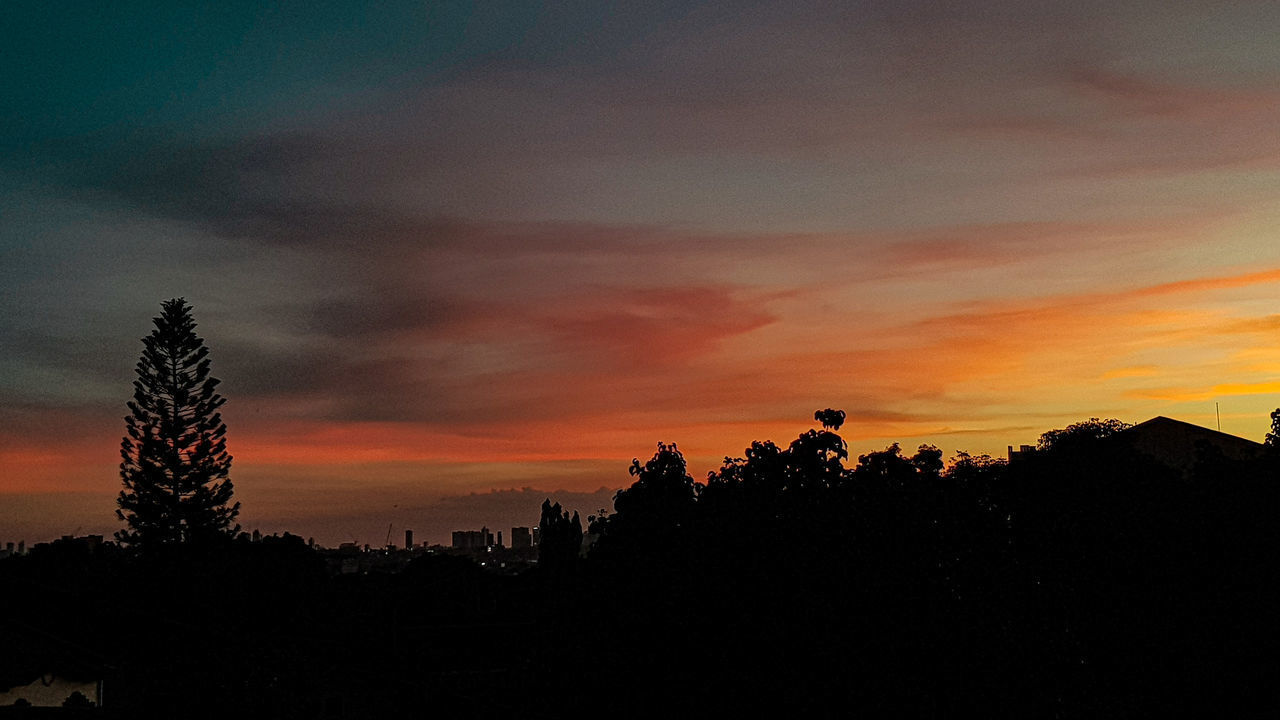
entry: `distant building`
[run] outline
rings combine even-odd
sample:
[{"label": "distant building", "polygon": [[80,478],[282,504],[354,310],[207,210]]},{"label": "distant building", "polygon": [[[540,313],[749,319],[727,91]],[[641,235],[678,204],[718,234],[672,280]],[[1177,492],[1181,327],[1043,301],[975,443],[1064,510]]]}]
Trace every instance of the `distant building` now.
[{"label": "distant building", "polygon": [[462,550],[484,550],[494,545],[494,535],[484,526],[480,531],[453,531],[452,536],[452,548]]},{"label": "distant building", "polygon": [[1247,439],[1162,416],[1158,416],[1120,432],[1134,450],[1149,456],[1176,470],[1190,472],[1197,461],[1202,447],[1211,448],[1230,460],[1248,460],[1260,457],[1268,451],[1265,445]]},{"label": "distant building", "polygon": [[1007,460],[1012,463],[1036,452],[1036,446],[1023,444],[1019,446],[1016,451],[1012,445],[1008,446]]},{"label": "distant building", "polygon": [[405,543],[404,545],[406,549],[412,549],[414,546],[414,534],[412,529],[406,529],[404,532]]},{"label": "distant building", "polygon": [[[1204,427],[1162,416],[1158,416],[1121,431],[1112,437],[1117,441],[1123,441],[1133,451],[1149,457],[1172,469],[1188,473],[1194,468],[1203,448],[1210,448],[1230,460],[1247,460],[1260,457],[1267,451],[1266,446],[1257,442]],[[1036,446],[1020,445],[1016,451],[1013,446],[1008,446],[1008,461],[1013,464],[1038,452]]]},{"label": "distant building", "polygon": [[499,547],[504,547],[503,540],[503,536],[502,531],[498,531],[497,535],[496,546]]},{"label": "distant building", "polygon": [[531,533],[529,527],[511,527],[510,544],[511,549],[520,549],[532,547],[533,543]]}]

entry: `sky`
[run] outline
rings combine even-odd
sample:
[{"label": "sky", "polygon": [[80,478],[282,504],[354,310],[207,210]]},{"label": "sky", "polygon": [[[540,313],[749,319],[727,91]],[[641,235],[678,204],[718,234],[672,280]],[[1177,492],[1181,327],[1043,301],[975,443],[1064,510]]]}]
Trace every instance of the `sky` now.
[{"label": "sky", "polygon": [[448,543],[450,530],[534,524],[544,496],[591,514],[629,483],[629,461],[676,441],[699,478],[759,438],[787,444],[826,406],[849,413],[843,432],[854,456],[895,443],[995,454],[1083,418],[1179,418],[1225,431],[1260,441],[1280,400],[1280,242],[1280,3],[1220,0],[699,3],[217,2],[43,3],[11,0],[0,12],[0,541],[112,532],[123,422],[141,342],[165,298],[188,299],[220,380],[242,526],[375,545],[411,527],[419,540]]}]

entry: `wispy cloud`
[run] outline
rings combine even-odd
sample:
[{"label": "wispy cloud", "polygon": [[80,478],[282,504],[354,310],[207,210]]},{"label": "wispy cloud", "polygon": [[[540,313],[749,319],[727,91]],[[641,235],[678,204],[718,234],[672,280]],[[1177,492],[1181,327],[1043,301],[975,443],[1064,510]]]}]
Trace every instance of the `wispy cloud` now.
[{"label": "wispy cloud", "polygon": [[1260,395],[1280,395],[1280,382],[1268,381],[1253,383],[1231,383],[1215,385],[1207,388],[1143,388],[1127,391],[1130,396],[1141,398],[1148,398],[1174,402],[1191,402],[1204,401],[1225,396]]}]

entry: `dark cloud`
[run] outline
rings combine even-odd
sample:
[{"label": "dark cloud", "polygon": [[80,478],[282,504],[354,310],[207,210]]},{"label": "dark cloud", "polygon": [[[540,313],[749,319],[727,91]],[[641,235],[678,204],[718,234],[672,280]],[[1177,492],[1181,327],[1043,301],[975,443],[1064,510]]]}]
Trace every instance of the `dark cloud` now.
[{"label": "dark cloud", "polygon": [[[119,338],[106,338],[99,335],[67,333],[61,327],[11,328],[0,345],[4,353],[0,368],[6,368],[0,383],[0,403],[37,401],[53,406],[82,406],[88,403],[97,403],[118,396],[122,382],[131,379],[134,360],[123,358],[115,351],[119,344]],[[62,376],[61,369],[71,371]]]},{"label": "dark cloud", "polygon": [[[347,247],[424,230],[422,223],[407,227],[403,218],[378,213],[378,208],[345,202],[340,191],[344,174],[344,156],[335,139],[292,134],[234,136],[218,139],[185,138],[139,132],[125,143],[93,138],[47,144],[27,170],[37,172],[84,199],[105,201],[154,216],[200,226],[220,237],[249,239],[265,243],[325,243],[342,239]],[[300,185],[316,172],[329,178],[333,197],[311,196]]]},{"label": "dark cloud", "polygon": [[[366,305],[358,298],[344,299],[345,322],[337,317],[290,348],[256,348],[242,340],[232,344],[230,353],[217,355],[227,381],[243,392],[270,398],[315,398],[324,409],[322,416],[330,420],[472,423],[495,417],[528,420],[561,417],[615,401],[615,388],[626,387],[636,372],[647,377],[662,368],[678,369],[689,360],[714,352],[720,340],[751,331],[772,321],[752,300],[739,299],[721,288],[580,292],[547,299],[540,306],[485,302],[469,307],[454,299],[447,314],[398,315],[389,319],[380,314],[388,308],[378,301]],[[431,297],[398,300],[430,307]]]},{"label": "dark cloud", "polygon": [[403,295],[385,292],[385,288],[364,288],[348,295],[321,299],[311,308],[308,329],[335,340],[358,340],[412,333],[432,334],[438,337],[446,336],[450,326],[456,326],[479,315],[482,308],[467,305],[459,301],[441,297]]},{"label": "dark cloud", "polygon": [[886,264],[885,275],[951,268],[986,268],[1023,263],[1029,258],[1039,259],[1079,255],[1083,253],[1105,251],[1120,243],[1131,249],[1159,247],[1175,231],[1185,232],[1202,229],[1218,218],[1205,211],[1155,221],[1151,219],[1141,222],[1128,220],[1103,223],[1057,222],[1033,222],[927,228],[906,232],[882,235],[871,244],[881,249],[877,254]]}]

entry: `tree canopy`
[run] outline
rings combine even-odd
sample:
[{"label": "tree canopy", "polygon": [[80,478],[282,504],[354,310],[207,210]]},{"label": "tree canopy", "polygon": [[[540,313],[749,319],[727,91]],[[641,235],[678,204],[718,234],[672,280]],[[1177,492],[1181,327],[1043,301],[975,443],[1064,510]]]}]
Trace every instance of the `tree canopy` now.
[{"label": "tree canopy", "polygon": [[1133,426],[1128,423],[1113,418],[1104,420],[1095,417],[1087,420],[1072,424],[1062,429],[1049,430],[1041,435],[1038,442],[1038,450],[1057,450],[1076,447],[1080,444],[1102,439],[1112,436]]}]

